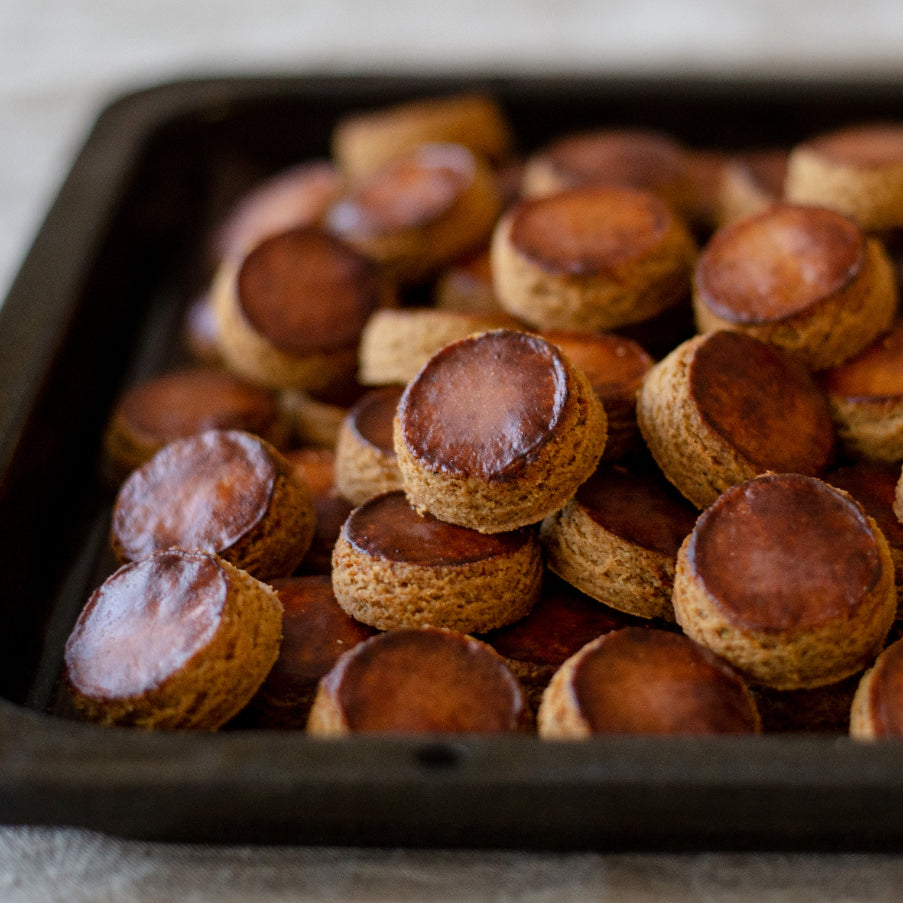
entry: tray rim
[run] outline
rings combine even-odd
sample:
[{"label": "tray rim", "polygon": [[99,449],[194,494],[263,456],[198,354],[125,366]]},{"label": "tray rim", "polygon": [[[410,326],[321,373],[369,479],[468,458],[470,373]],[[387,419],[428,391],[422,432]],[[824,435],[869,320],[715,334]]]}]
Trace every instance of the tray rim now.
[{"label": "tray rim", "polygon": [[[656,815],[670,831],[682,824],[680,809],[653,796],[683,793],[681,805],[694,812],[686,836],[673,836],[674,847],[889,848],[903,841],[903,779],[899,741],[857,742],[844,737],[766,736],[751,738],[596,738],[578,744],[542,741],[534,737],[477,737],[349,738],[334,742],[268,731],[154,734],[68,722],[0,699],[0,823],[73,824],[131,836],[226,841],[246,837],[247,827],[209,796],[211,792],[251,799],[304,801],[306,812],[253,813],[264,842],[384,843],[386,837],[407,845],[645,848],[670,846],[659,830],[641,830]],[[190,77],[138,88],[113,99],[100,113],[76,157],[0,308],[0,481],[18,448],[23,426],[74,311],[74,297],[64,288],[81,279],[90,262],[95,238],[120,201],[136,151],[164,122],[207,105],[296,91],[370,94],[520,84],[528,79],[551,90],[604,83],[613,92],[631,86],[677,91],[708,91],[717,97],[736,90],[790,92],[814,80],[685,75],[663,83],[661,74],[542,74],[475,73],[327,74],[318,72]],[[376,787],[386,799],[397,793],[434,810],[425,814],[387,804],[360,828],[329,816],[365,809]],[[70,265],[49,274],[44,264],[72,234],[60,211],[82,203],[83,227]],[[536,820],[500,837],[500,823],[530,814],[512,794],[533,792],[548,808]],[[220,824],[191,825],[193,802],[200,793],[217,813]],[[837,81],[846,91],[867,84],[902,93],[886,76]],[[718,800],[734,804],[733,822],[719,821],[713,807]],[[37,293],[49,298],[37,327],[32,308]],[[767,814],[779,814],[788,821],[769,838]],[[641,798],[635,813],[604,810],[637,797]],[[463,806],[460,824],[441,821],[455,803]],[[604,808],[594,815],[581,810],[581,795]],[[148,817],[158,799],[166,799],[165,818]],[[831,82],[818,77],[819,88],[830,91]],[[94,191],[100,178],[107,190]]]}]

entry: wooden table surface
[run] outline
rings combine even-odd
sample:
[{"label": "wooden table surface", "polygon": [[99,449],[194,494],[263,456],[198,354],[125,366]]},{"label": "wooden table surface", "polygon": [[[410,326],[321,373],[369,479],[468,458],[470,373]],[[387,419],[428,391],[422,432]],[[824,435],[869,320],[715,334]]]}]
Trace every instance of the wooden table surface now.
[{"label": "wooden table surface", "polygon": [[[559,0],[555,3],[470,0],[442,5],[399,0],[389,5],[356,0],[333,2],[161,0],[140,4],[77,0],[0,0],[0,298],[4,295],[73,156],[97,114],[113,95],[185,75],[260,72],[428,71],[445,70],[652,72],[854,74],[903,75],[903,5],[897,0],[861,0],[857,3],[703,0],[632,2],[625,0]],[[0,901],[87,901],[243,901],[335,900],[526,901],[819,901],[899,900],[903,881],[903,856],[852,854],[549,854],[508,852],[376,849],[211,847],[136,843],[73,829],[0,827]]]}]

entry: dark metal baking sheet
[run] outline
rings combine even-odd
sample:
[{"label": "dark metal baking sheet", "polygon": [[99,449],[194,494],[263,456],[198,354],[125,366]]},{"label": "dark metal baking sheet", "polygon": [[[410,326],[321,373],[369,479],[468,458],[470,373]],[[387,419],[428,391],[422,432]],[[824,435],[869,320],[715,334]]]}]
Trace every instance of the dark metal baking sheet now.
[{"label": "dark metal baking sheet", "polygon": [[155,734],[80,724],[51,713],[63,644],[80,606],[112,566],[105,548],[110,495],[97,474],[100,433],[116,394],[127,382],[170,364],[180,312],[207,279],[203,235],[234,199],[261,176],[305,158],[328,155],[331,126],[343,112],[438,92],[480,87],[498,97],[510,116],[524,151],[568,129],[606,123],[662,128],[696,146],[728,149],[785,144],[848,120],[903,116],[903,79],[850,81],[578,76],[319,76],[204,78],[168,83],[122,97],[103,112],[75,162],[0,312],[0,811],[0,822],[83,826],[127,836],[160,840],[597,849],[805,848],[810,849],[895,849],[903,840],[903,746],[892,741],[865,745],[843,737],[767,736],[752,738],[600,738],[578,743],[547,743],[532,737],[455,737],[311,739],[302,734],[255,731]]}]

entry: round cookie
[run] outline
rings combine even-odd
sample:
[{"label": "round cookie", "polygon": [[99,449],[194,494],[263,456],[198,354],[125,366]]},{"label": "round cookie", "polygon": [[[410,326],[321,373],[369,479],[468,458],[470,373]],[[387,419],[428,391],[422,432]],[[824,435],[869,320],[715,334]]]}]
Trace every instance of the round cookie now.
[{"label": "round cookie", "polygon": [[585,187],[523,201],[508,210],[500,219],[492,236],[491,257],[494,290],[502,307],[512,315],[540,329],[568,329],[586,331],[607,331],[653,318],[688,296],[696,245],[686,225],[660,199],[648,192],[602,185]]},{"label": "round cookie", "polygon": [[396,410],[403,391],[403,386],[385,386],[366,393],[349,411],[340,428],[335,450],[335,481],[337,490],[356,506],[381,493],[403,488],[393,441],[393,426]]},{"label": "round cookie", "polygon": [[420,283],[443,266],[485,245],[489,238],[501,208],[501,199],[493,174],[485,161],[460,144],[423,144],[390,161],[386,165],[355,185],[333,205],[323,221],[327,229],[378,263],[394,279],[404,285]]},{"label": "round cookie", "polygon": [[427,627],[395,629],[371,638],[343,655],[333,669],[321,680],[307,726],[308,733],[318,736],[331,736],[357,732],[504,733],[525,730],[530,724],[530,714],[517,681],[499,655],[479,640],[451,630]]},{"label": "round cookie", "polygon": [[639,129],[612,128],[569,134],[557,139],[527,159],[523,177],[523,194],[528,197],[538,197],[589,185],[606,185],[637,189],[653,193],[678,212],[686,212],[692,207],[693,185],[687,152],[672,136],[661,132]]},{"label": "round cookie", "polygon": [[117,483],[170,442],[209,429],[239,429],[258,435],[277,447],[286,446],[290,427],[273,392],[248,383],[221,369],[197,366],[183,368],[141,381],[126,389],[115,405],[104,434],[105,470]]},{"label": "round cookie", "polygon": [[263,580],[287,575],[300,563],[309,549],[313,535],[315,514],[309,490],[286,459],[263,439],[238,430],[210,430],[168,444],[127,478],[119,490],[112,512],[111,541],[114,552],[121,561],[135,560],[158,550],[175,546],[212,552]]},{"label": "round cookie", "polygon": [[637,407],[638,425],[648,447],[665,476],[688,499],[700,509],[709,505],[727,488],[768,470],[820,475],[831,462],[834,445],[834,431],[826,399],[803,365],[778,349],[746,334],[721,330],[696,337],[683,343],[650,370],[640,392]]},{"label": "round cookie", "polygon": [[407,386],[398,407],[394,442],[405,491],[413,506],[441,519],[487,533],[506,531],[537,522],[562,506],[595,468],[605,446],[606,415],[586,376],[566,360],[554,345],[534,335],[498,329],[451,343],[435,354]]},{"label": "round cookie", "polygon": [[394,158],[427,143],[452,143],[461,145],[493,162],[503,162],[511,153],[513,141],[509,125],[502,110],[494,99],[484,94],[468,93],[447,96],[421,98],[386,107],[348,115],[338,122],[332,134],[332,154],[344,175],[351,181],[358,181],[377,171]]},{"label": "round cookie", "polygon": [[873,666],[866,671],[859,683],[851,705],[850,720],[850,735],[856,739],[870,740],[903,736],[903,640],[897,640],[889,645],[877,658]]},{"label": "round cookie", "polygon": [[267,178],[239,198],[215,232],[212,241],[212,255],[217,264],[226,259],[239,260],[266,238],[294,228],[316,225],[331,205],[342,193],[343,181],[335,165],[328,160],[311,160],[290,167]]},{"label": "round cookie", "polygon": [[644,377],[654,364],[654,360],[640,345],[628,338],[612,334],[549,330],[539,333],[541,337],[555,344],[571,362],[584,372],[603,405],[607,420],[607,439],[602,458],[605,462],[617,460],[641,444],[636,417],[636,398]]},{"label": "round cookie", "polygon": [[208,552],[167,549],[125,565],[108,578],[90,597],[68,638],[65,649],[65,677],[75,708],[81,717],[92,722],[150,728],[215,730],[241,710],[260,686],[278,656],[281,637],[282,607],[271,588]]},{"label": "round cookie", "polygon": [[543,522],[541,534],[547,567],[583,592],[613,609],[643,618],[674,619],[671,597],[677,552],[682,542],[692,529],[697,515],[697,511],[668,484],[654,465],[635,461],[602,466],[580,486],[575,495],[564,507]]},{"label": "round cookie", "polygon": [[274,581],[273,588],[283,608],[282,632],[283,636],[278,658],[241,716],[242,727],[292,729],[304,729],[321,678],[330,671],[343,653],[376,634],[374,629],[355,621],[343,611],[336,601],[328,575],[286,578]]},{"label": "round cookie", "polygon": [[385,309],[377,311],[368,319],[361,336],[358,354],[360,382],[368,386],[378,386],[390,384],[407,384],[431,356],[447,344],[472,334],[499,328],[519,328],[518,322],[503,312],[481,314],[424,307],[408,307],[399,309]]},{"label": "round cookie", "polygon": [[540,737],[547,739],[583,739],[595,734],[751,734],[759,731],[759,718],[752,696],[741,678],[710,650],[677,633],[640,627],[628,627],[605,634],[587,644],[558,670],[544,694],[537,718]]},{"label": "round cookie", "polygon": [[677,620],[688,636],[708,646],[734,666],[751,683],[782,690],[818,687],[837,682],[867,667],[880,650],[894,620],[896,605],[893,564],[887,542],[878,527],[851,496],[817,479],[797,474],[766,474],[729,489],[702,514],[679,552],[672,600]]},{"label": "round cookie", "polygon": [[846,362],[820,374],[820,382],[827,396],[840,445],[850,457],[892,462],[903,462],[903,320],[897,320],[888,331]]},{"label": "round cookie", "polygon": [[903,124],[889,122],[851,125],[837,130],[816,135],[791,149],[785,190],[787,198],[795,202],[823,206],[837,211],[852,218],[865,230],[875,232],[903,226]]},{"label": "round cookie", "polygon": [[525,617],[511,624],[483,634],[479,637],[502,655],[522,686],[532,710],[537,711],[545,688],[561,665],[587,643],[599,636],[629,625],[643,623],[636,619],[606,606],[584,594],[552,573],[546,571],[539,600]]},{"label": "round cookie", "polygon": [[394,291],[373,262],[337,238],[313,227],[282,232],[265,240],[239,261],[228,260],[219,267],[212,290],[222,357],[231,371],[252,382],[278,389],[322,389],[355,373],[357,346],[363,326],[376,308],[395,303]]},{"label": "round cookie", "polygon": [[428,514],[417,514],[400,491],[379,495],[355,509],[345,522],[333,552],[332,582],[337,601],[351,616],[364,623],[382,629],[422,626],[446,627],[468,633],[482,632],[514,622],[526,615],[538,599],[543,568],[537,532],[528,528],[491,536],[441,521]]},{"label": "round cookie", "polygon": [[699,254],[694,273],[693,304],[699,332],[728,329],[744,332],[796,355],[813,371],[835,366],[857,353],[890,325],[896,313],[897,295],[892,267],[881,243],[867,237],[853,221],[828,209],[777,203],[761,212],[730,223],[717,232]]}]

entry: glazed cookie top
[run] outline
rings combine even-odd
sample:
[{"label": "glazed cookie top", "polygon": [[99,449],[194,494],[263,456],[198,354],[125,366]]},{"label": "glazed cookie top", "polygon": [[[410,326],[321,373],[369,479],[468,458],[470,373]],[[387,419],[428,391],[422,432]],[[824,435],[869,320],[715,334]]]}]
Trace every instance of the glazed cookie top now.
[{"label": "glazed cookie top", "polygon": [[377,495],[354,510],[343,526],[343,536],[352,547],[369,556],[396,562],[432,566],[451,566],[476,562],[491,557],[510,554],[535,541],[535,534],[527,528],[502,533],[486,534],[444,522],[427,513],[421,515],[410,505],[402,490]]},{"label": "glazed cookie top", "polygon": [[703,421],[754,464],[767,463],[770,469],[819,474],[829,463],[834,447],[834,430],[827,401],[803,365],[779,350],[753,337],[731,331],[717,331],[706,335],[698,341],[688,367],[688,392]]},{"label": "glazed cookie top", "polygon": [[457,632],[434,628],[404,628],[386,632],[355,647],[324,679],[324,687],[336,697],[351,731],[414,731],[497,732],[518,730],[522,723],[524,702],[517,682],[501,658],[483,643]]},{"label": "glazed cookie top", "polygon": [[412,454],[429,470],[499,483],[517,477],[521,469],[551,438],[562,418],[571,387],[567,369],[558,348],[536,336],[507,330],[493,330],[449,344],[434,355],[408,385],[399,404],[398,417],[401,437]]},{"label": "glazed cookie top", "polygon": [[344,348],[356,342],[368,317],[380,304],[384,296],[384,286],[376,265],[340,240],[316,228],[303,228],[281,233],[262,242],[245,257],[238,272],[237,287],[239,303],[251,325],[275,347],[286,352],[301,355]]},{"label": "glazed cookie top", "polygon": [[575,498],[592,520],[611,532],[640,546],[672,557],[676,555],[682,542],[693,528],[698,512],[651,466],[644,467],[616,465],[602,466],[577,490]]},{"label": "glazed cookie top", "polygon": [[398,157],[355,187],[349,195],[336,203],[328,214],[327,226],[338,234],[353,237],[379,236],[422,226],[433,221],[451,209],[474,180],[476,168],[474,156],[466,147],[454,144],[425,144]]},{"label": "glazed cookie top", "polygon": [[628,627],[605,635],[578,659],[572,679],[575,702],[593,733],[685,734],[738,733],[756,732],[758,718],[745,686],[732,669],[710,650],[679,634],[642,627]]},{"label": "glazed cookie top", "polygon": [[259,522],[267,512],[280,468],[270,447],[257,437],[238,430],[211,430],[170,443],[128,478],[121,488],[114,505],[112,527],[114,548],[123,559],[133,560],[158,549],[177,546],[220,552],[231,546]]},{"label": "glazed cookie top", "polygon": [[118,407],[119,412],[131,428],[141,435],[163,443],[214,428],[235,428],[258,434],[266,434],[280,415],[275,394],[264,388],[248,384],[224,370],[206,367],[193,367],[170,372],[136,385],[125,392]]},{"label": "glazed cookie top", "polygon": [[698,257],[695,274],[695,284],[699,299],[714,313],[726,320],[738,323],[759,323],[783,319],[802,312],[844,289],[862,270],[866,257],[866,236],[853,221],[829,209],[780,203],[724,227],[715,234]]},{"label": "glazed cookie top", "polygon": [[550,145],[538,155],[552,168],[563,185],[610,184],[655,191],[685,177],[686,166],[682,149],[679,144],[667,135],[647,130],[614,129],[586,132],[565,136]]},{"label": "glazed cookie top", "polygon": [[122,698],[137,696],[156,687],[179,670],[212,639],[220,624],[229,588],[227,574],[214,555],[169,548],[125,565],[108,578],[92,595],[82,612],[66,645],[65,658],[69,682],[82,694],[101,697]]},{"label": "glazed cookie top", "polygon": [[593,333],[563,330],[543,330],[540,335],[560,348],[572,362],[586,374],[594,390],[603,402],[611,397],[630,396],[637,390],[643,378],[655,361],[640,345],[628,338],[610,333]]},{"label": "glazed cookie top", "polygon": [[687,543],[687,564],[726,617],[744,627],[765,632],[796,632],[817,628],[832,620],[853,616],[882,576],[882,563],[877,536],[861,506],[847,495],[817,479],[795,474],[767,474],[728,489],[701,515]]},{"label": "glazed cookie top", "polygon": [[828,393],[847,398],[868,399],[872,398],[895,399],[903,396],[903,320],[897,320],[889,332],[882,336],[850,360],[821,374],[822,384]]},{"label": "glazed cookie top", "polygon": [[655,248],[673,227],[674,217],[668,207],[653,194],[623,187],[594,186],[575,189],[521,202],[512,212],[509,240],[517,252],[545,271],[570,276],[606,275],[617,277],[622,267],[629,266]]}]

